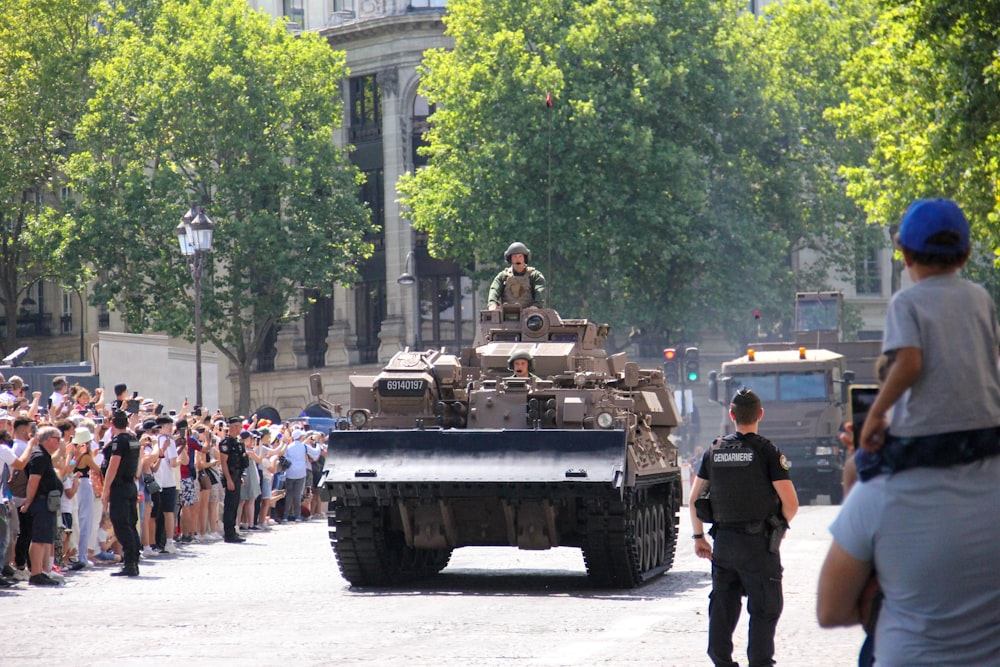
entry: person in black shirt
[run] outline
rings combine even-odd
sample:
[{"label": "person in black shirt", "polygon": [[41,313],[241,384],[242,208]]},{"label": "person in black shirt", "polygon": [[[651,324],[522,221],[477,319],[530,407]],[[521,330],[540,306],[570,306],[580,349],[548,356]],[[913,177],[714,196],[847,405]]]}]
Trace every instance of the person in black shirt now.
[{"label": "person in black shirt", "polygon": [[[717,667],[734,667],[732,635],[741,612],[743,595],[747,596],[749,623],[747,653],[750,666],[773,665],[775,629],[783,607],[782,576],[779,548],[784,531],[798,510],[798,498],[788,473],[790,465],[773,443],[758,434],[759,422],[764,413],[759,396],[744,387],[733,397],[729,413],[737,432],[717,439],[703,458],[689,498],[696,556],[712,560],[712,589],[709,606],[709,656]],[[699,503],[707,486],[711,517],[699,512]],[[713,547],[704,536],[704,520],[712,522]]]},{"label": "person in black shirt", "polygon": [[63,486],[53,466],[52,455],[58,451],[62,437],[58,428],[46,427],[39,430],[35,439],[36,445],[33,450],[26,468],[28,476],[26,501],[21,508],[22,513],[30,513],[32,518],[29,551],[31,573],[28,584],[39,585],[57,585],[61,583],[52,577],[51,570],[58,506],[54,511],[49,504],[49,493],[57,494],[56,503],[61,498]]},{"label": "person in black shirt", "polygon": [[243,417],[231,417],[227,420],[229,431],[228,435],[220,442],[219,447],[221,466],[224,477],[223,483],[225,488],[223,522],[224,530],[224,541],[228,543],[240,543],[246,540],[237,534],[236,523],[241,491],[242,474],[247,465],[243,462],[247,457],[246,452],[241,440],[236,436],[242,431]]},{"label": "person in black shirt", "polygon": [[134,435],[128,431],[128,415],[123,411],[115,411],[112,420],[112,438],[102,500],[104,508],[108,511],[117,538],[122,546],[123,558],[123,567],[121,571],[112,573],[112,576],[136,577],[140,574],[138,566],[140,547],[140,542],[136,525],[138,521],[136,476],[139,466],[140,445]]}]

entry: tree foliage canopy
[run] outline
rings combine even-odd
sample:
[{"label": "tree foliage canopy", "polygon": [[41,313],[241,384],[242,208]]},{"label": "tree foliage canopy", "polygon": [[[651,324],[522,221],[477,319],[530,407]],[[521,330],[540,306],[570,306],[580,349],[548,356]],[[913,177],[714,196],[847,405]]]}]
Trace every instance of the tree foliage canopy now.
[{"label": "tree foliage canopy", "polygon": [[[209,285],[204,303],[204,333],[238,368],[247,388],[250,368],[270,328],[301,315],[287,309],[306,288],[330,295],[335,283],[352,280],[355,263],[372,252],[362,237],[371,230],[369,216],[357,197],[358,175],[332,140],[341,112],[339,83],[345,74],[343,54],[331,50],[317,35],[291,36],[281,22],[248,9],[243,0],[166,0],[155,13],[137,15],[121,6],[105,20],[109,53],[92,71],[97,88],[79,128],[81,147],[68,166],[79,199],[72,217],[75,229],[66,252],[97,268],[96,300],[105,300],[120,310],[133,330],[156,329],[193,338],[191,277],[176,242],[174,229],[192,201],[203,206],[216,225]],[[241,380],[241,406],[248,399]]]},{"label": "tree foliage canopy", "polygon": [[[740,15],[737,3],[708,3],[691,0],[458,0],[449,3],[448,32],[455,38],[454,50],[432,52],[425,60],[424,92],[437,107],[428,137],[430,164],[400,185],[408,214],[418,228],[429,232],[432,253],[477,263],[485,276],[496,270],[507,242],[526,241],[551,285],[553,305],[561,310],[653,332],[662,340],[677,341],[707,326],[721,328],[736,338],[748,336],[754,307],[768,307],[787,319],[795,288],[818,287],[818,278],[792,271],[791,250],[812,242],[852,210],[836,178],[836,152],[824,147],[833,126],[802,128],[803,121],[822,120],[824,104],[835,97],[831,67],[850,45],[836,43],[835,16],[811,33],[794,31],[793,16],[783,22],[783,33],[751,15]],[[812,75],[819,79],[803,91],[791,88]],[[831,52],[816,51],[815,37],[821,36]],[[805,61],[795,58],[795,50],[813,55]]]},{"label": "tree foliage canopy", "polygon": [[59,237],[57,220],[61,173],[74,141],[74,128],[83,110],[89,89],[86,72],[96,53],[96,32],[91,23],[99,7],[93,0],[4,0],[0,5],[0,302],[7,314],[3,349],[9,352],[16,344],[16,318],[23,291],[43,277],[72,284],[74,272],[54,259]]}]

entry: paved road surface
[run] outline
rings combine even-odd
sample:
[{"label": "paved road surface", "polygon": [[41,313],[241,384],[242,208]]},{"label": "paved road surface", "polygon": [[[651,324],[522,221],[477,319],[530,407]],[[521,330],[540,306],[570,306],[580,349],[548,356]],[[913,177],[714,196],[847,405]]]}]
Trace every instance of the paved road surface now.
[{"label": "paved road surface", "polygon": [[[498,548],[459,549],[442,575],[421,585],[385,590],[354,590],[340,577],[322,521],[280,526],[268,533],[254,533],[245,545],[194,544],[175,556],[160,556],[142,564],[140,579],[109,578],[107,568],[68,574],[65,587],[0,590],[0,664],[8,667],[66,665],[279,665],[286,667],[310,665],[529,666],[589,665],[672,666],[710,665],[705,654],[710,563],[694,557],[687,514],[683,514],[678,554],[672,572],[632,592],[589,588],[578,549],[529,552]],[[839,508],[826,506],[802,507],[782,550],[785,569],[785,610],[777,631],[778,664],[808,667],[856,664],[856,652],[862,641],[861,629],[820,630],[815,621],[815,591],[819,564],[830,540],[826,528]],[[736,633],[737,657],[745,665],[746,615]]]}]

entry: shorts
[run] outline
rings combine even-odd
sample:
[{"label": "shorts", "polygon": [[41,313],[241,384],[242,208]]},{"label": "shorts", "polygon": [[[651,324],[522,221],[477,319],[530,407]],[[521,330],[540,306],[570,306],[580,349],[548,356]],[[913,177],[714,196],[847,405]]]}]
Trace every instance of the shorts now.
[{"label": "shorts", "polygon": [[61,521],[63,530],[68,533],[72,532],[73,528],[73,517],[72,513],[64,512],[61,515]]},{"label": "shorts", "polygon": [[210,492],[210,502],[222,502],[224,497],[224,489],[221,483],[216,483],[212,485]]},{"label": "shorts", "polygon": [[46,500],[43,496],[34,500],[29,509],[32,516],[32,522],[31,543],[52,544],[54,543],[56,525],[56,513],[48,510],[46,506]]},{"label": "shorts", "polygon": [[200,488],[195,479],[187,478],[182,478],[181,483],[180,498],[183,506],[191,506],[197,504],[199,495],[198,491]]},{"label": "shorts", "polygon": [[171,487],[162,487],[160,494],[160,503],[161,511],[165,513],[176,513],[178,496],[177,489],[174,485]]},{"label": "shorts", "polygon": [[94,556],[95,560],[106,561],[115,561],[116,556],[113,552],[109,551],[98,551]]},{"label": "shorts", "polygon": [[261,483],[261,498],[264,499],[268,499],[268,500],[272,498],[272,478],[265,475],[266,476],[262,476]]}]

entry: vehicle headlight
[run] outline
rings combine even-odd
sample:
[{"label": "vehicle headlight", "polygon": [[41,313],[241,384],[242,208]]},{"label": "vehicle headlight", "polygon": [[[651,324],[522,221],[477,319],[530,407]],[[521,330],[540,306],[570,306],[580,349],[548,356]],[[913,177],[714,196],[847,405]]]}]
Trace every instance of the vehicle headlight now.
[{"label": "vehicle headlight", "polygon": [[598,426],[603,429],[609,429],[613,426],[614,420],[613,415],[609,412],[601,412],[596,415],[596,421]]},{"label": "vehicle headlight", "polygon": [[350,414],[350,419],[351,423],[354,427],[359,429],[365,426],[369,418],[367,411],[363,410],[356,410]]},{"label": "vehicle headlight", "polygon": [[830,456],[834,454],[834,448],[831,446],[817,446],[815,449],[815,456]]}]

